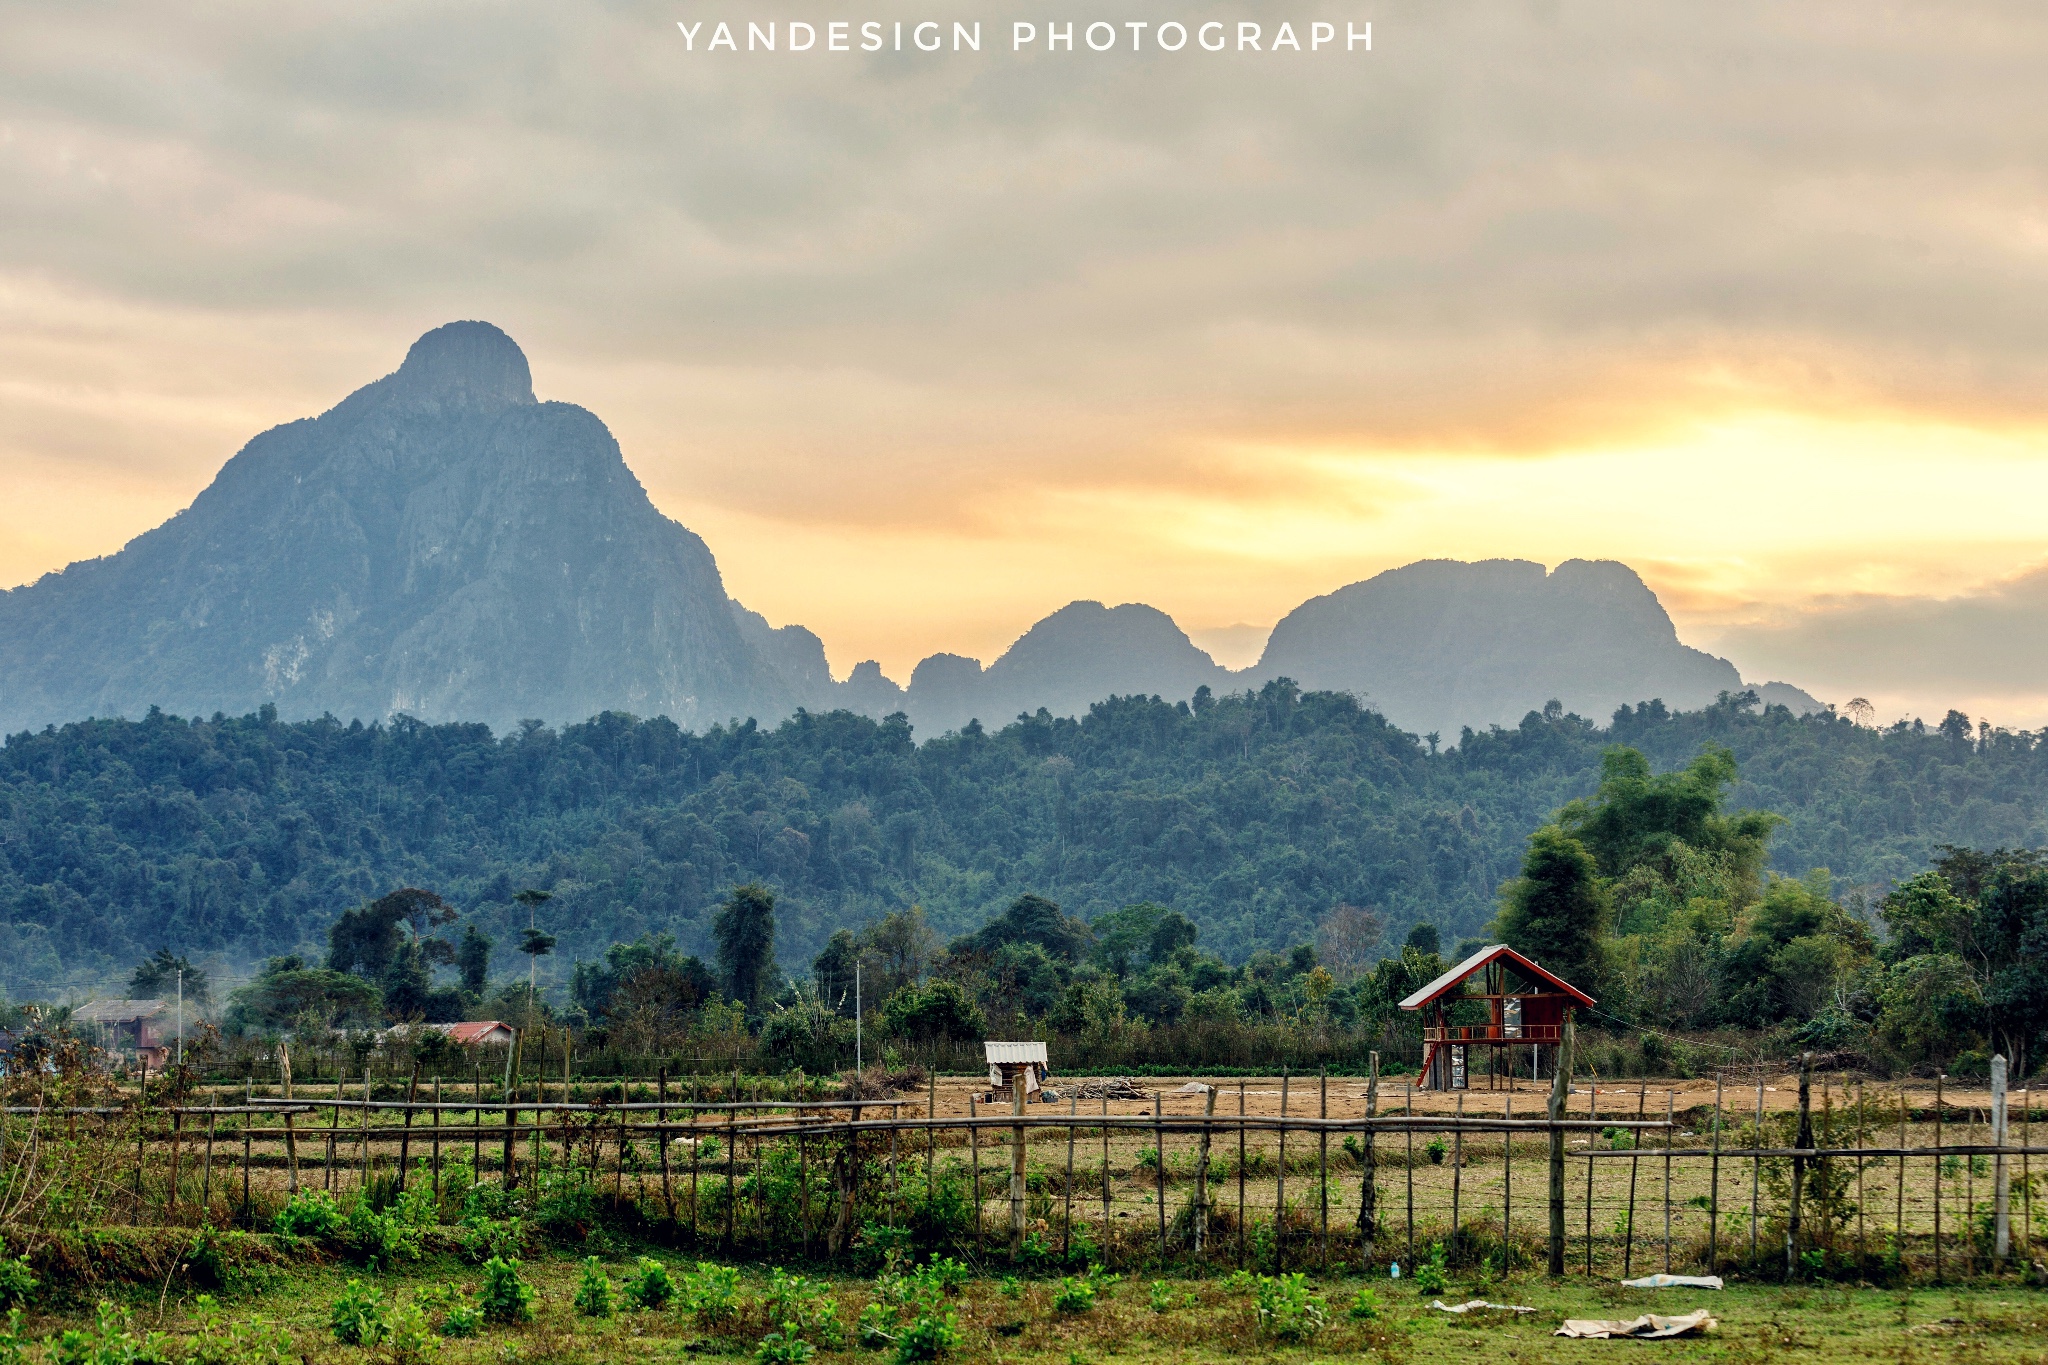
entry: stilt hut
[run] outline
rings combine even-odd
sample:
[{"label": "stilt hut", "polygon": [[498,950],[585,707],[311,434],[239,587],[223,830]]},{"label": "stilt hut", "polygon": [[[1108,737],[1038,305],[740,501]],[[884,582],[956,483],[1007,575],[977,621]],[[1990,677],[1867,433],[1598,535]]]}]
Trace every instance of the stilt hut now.
[{"label": "stilt hut", "polygon": [[1423,1013],[1423,1089],[1462,1090],[1471,1087],[1470,1050],[1482,1049],[1489,1088],[1522,1074],[1541,1080],[1546,1060],[1554,1067],[1566,1017],[1577,1007],[1594,1005],[1595,999],[1504,944],[1483,948],[1401,1001],[1399,1008]]}]

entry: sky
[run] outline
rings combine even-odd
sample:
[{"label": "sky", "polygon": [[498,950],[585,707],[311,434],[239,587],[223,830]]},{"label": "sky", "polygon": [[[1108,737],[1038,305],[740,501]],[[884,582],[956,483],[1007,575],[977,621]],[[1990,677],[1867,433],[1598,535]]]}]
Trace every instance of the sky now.
[{"label": "sky", "polygon": [[[2048,723],[2048,176],[2038,74],[2048,58],[2048,10],[2027,4],[1426,2],[969,6],[439,1],[266,4],[13,0],[0,13],[0,585],[110,551],[179,510],[257,430],[317,412],[396,365],[415,336],[455,317],[495,321],[528,351],[540,395],[584,404],[608,422],[656,504],[707,539],[736,598],[821,635],[836,673],[875,657],[893,677],[940,649],[990,659],[1033,621],[1075,598],[1153,603],[1237,665],[1300,600],[1421,557],[1622,558],[1656,589],[1687,641],[1833,702],[1869,697],[1880,721],[1956,707],[2010,726]],[[1373,24],[1372,50],[1012,50],[1012,22],[1166,22]],[[774,19],[981,22],[982,51],[709,52],[711,25]]]}]

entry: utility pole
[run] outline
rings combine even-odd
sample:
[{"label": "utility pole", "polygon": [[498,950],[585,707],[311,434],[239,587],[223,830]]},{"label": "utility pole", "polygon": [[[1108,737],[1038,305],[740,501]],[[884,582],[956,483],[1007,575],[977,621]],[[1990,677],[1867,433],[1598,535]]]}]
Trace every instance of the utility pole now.
[{"label": "utility pole", "polygon": [[856,956],[856,1077],[863,1071],[862,1050],[862,994],[861,983],[862,979],[860,958]]},{"label": "utility pole", "polygon": [[183,968],[179,967],[177,971],[177,992],[178,1062],[182,1066],[183,1058],[183,1024],[182,1001],[182,986]]}]

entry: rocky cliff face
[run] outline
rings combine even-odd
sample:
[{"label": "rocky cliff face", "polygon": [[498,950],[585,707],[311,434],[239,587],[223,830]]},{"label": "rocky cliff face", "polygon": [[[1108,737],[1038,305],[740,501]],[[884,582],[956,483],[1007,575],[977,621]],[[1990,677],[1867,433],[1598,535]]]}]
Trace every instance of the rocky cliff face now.
[{"label": "rocky cliff face", "polygon": [[780,714],[830,696],[822,646],[801,627],[776,630],[729,599],[706,544],[653,507],[602,422],[581,407],[535,401],[526,359],[508,335],[485,323],[461,321],[422,336],[396,372],[356,392],[325,414],[254,438],[184,512],[115,553],[0,595],[0,725],[11,730],[95,714],[238,712],[273,702],[283,714],[480,720],[504,727],[531,716],[557,723],[616,708],[699,727],[734,716]]},{"label": "rocky cliff face", "polygon": [[[1552,699],[1603,724],[1618,705],[1660,698],[1672,709],[1696,709],[1745,686],[1733,664],[1684,645],[1654,593],[1625,565],[1607,561],[1569,561],[1548,572],[1539,563],[1430,561],[1411,564],[1303,603],[1276,626],[1258,665],[1235,673],[1217,666],[1167,615],[1147,606],[1075,602],[1037,623],[986,671],[973,658],[934,654],[918,665],[907,688],[899,688],[867,662],[841,687],[837,704],[878,716],[904,709],[921,737],[941,733],[976,718],[993,727],[1040,706],[1073,717],[1108,695],[1136,693],[1186,701],[1204,684],[1221,693],[1287,677],[1307,688],[1353,692],[1402,728],[1454,738],[1461,726],[1511,725]],[[1796,687],[1772,682],[1761,689],[1763,701],[1804,712],[1820,705]]]},{"label": "rocky cliff face", "polygon": [[1306,688],[1354,691],[1404,729],[1454,736],[1461,726],[1511,725],[1552,698],[1602,724],[1619,704],[1660,698],[1672,709],[1695,709],[1744,684],[1732,663],[1682,644],[1658,599],[1630,567],[1611,561],[1567,561],[1548,573],[1541,564],[1510,559],[1471,563],[1443,560],[1413,563],[1306,602],[1278,622],[1252,678],[1290,677]]}]

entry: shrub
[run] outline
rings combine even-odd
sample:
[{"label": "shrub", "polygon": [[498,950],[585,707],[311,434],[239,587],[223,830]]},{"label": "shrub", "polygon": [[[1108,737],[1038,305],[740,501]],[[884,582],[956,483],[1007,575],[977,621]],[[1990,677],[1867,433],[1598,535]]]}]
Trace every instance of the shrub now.
[{"label": "shrub", "polygon": [[484,1278],[479,1298],[483,1321],[496,1324],[513,1324],[533,1321],[537,1291],[519,1276],[519,1260],[493,1256],[483,1267]]},{"label": "shrub", "polygon": [[897,1343],[896,1360],[899,1365],[911,1365],[915,1362],[930,1362],[958,1345],[957,1311],[943,1303],[932,1303],[919,1313],[904,1331]]},{"label": "shrub", "polygon": [[753,1356],[758,1365],[804,1365],[815,1353],[814,1348],[804,1340],[795,1323],[785,1323],[781,1331],[768,1334],[758,1344]]},{"label": "shrub", "polygon": [[[99,1303],[95,1327],[87,1330],[65,1330],[57,1339],[47,1357],[55,1365],[141,1365],[145,1362],[167,1362],[174,1358],[173,1342],[162,1332],[152,1332],[138,1340],[132,1329],[132,1314],[103,1300]],[[10,1312],[10,1332],[15,1331],[14,1318]]]},{"label": "shrub", "polygon": [[1062,1277],[1052,1299],[1052,1305],[1057,1312],[1076,1314],[1092,1311],[1095,1306],[1097,1294],[1095,1285],[1087,1278]]},{"label": "shrub", "polygon": [[766,1299],[768,1320],[782,1324],[785,1333],[793,1330],[807,1339],[829,1348],[843,1346],[844,1334],[837,1307],[826,1284],[800,1276],[791,1276],[778,1266],[773,1270]]},{"label": "shrub", "polygon": [[932,1278],[942,1292],[949,1293],[955,1292],[969,1282],[973,1274],[966,1265],[954,1257],[947,1256],[934,1259],[923,1273]]},{"label": "shrub", "polygon": [[1164,1280],[1154,1280],[1150,1286],[1149,1307],[1156,1314],[1169,1313],[1174,1305],[1172,1288],[1169,1282]]},{"label": "shrub", "polygon": [[329,1319],[330,1328],[338,1341],[350,1345],[375,1346],[381,1342],[385,1333],[385,1322],[381,1291],[365,1285],[358,1279],[349,1279],[333,1306]]},{"label": "shrub", "polygon": [[684,1274],[682,1285],[683,1304],[701,1327],[711,1331],[726,1326],[738,1317],[741,1306],[738,1270],[714,1263],[697,1262],[695,1272]]},{"label": "shrub", "polygon": [[332,1197],[326,1191],[300,1190],[289,1197],[273,1218],[273,1230],[277,1235],[318,1240],[331,1239],[343,1225],[342,1213]]},{"label": "shrub", "polygon": [[1021,1297],[1023,1290],[1023,1286],[1020,1280],[1014,1275],[1005,1275],[999,1286],[999,1291],[1004,1297],[1015,1300]]},{"label": "shrub", "polygon": [[898,1312],[894,1305],[877,1299],[863,1307],[857,1320],[857,1341],[863,1347],[876,1350],[897,1340]]},{"label": "shrub", "polygon": [[31,1272],[26,1254],[13,1258],[0,1257],[0,1309],[12,1308],[27,1301],[40,1282]]},{"label": "shrub", "polygon": [[1117,1285],[1121,1283],[1123,1276],[1108,1273],[1101,1262],[1090,1264],[1085,1274],[1087,1282],[1099,1297],[1105,1300],[1112,1298]]},{"label": "shrub", "polygon": [[441,1343],[431,1329],[426,1312],[416,1302],[397,1306],[393,1309],[386,1324],[385,1349],[392,1365],[421,1365],[439,1351]]},{"label": "shrub", "polygon": [[288,1365],[297,1359],[289,1331],[258,1316],[230,1324],[213,1296],[201,1294],[194,1303],[195,1331],[185,1342],[180,1365]]},{"label": "shrub", "polygon": [[469,1338],[477,1335],[481,1325],[481,1313],[475,1305],[469,1302],[457,1286],[446,1283],[421,1289],[415,1300],[430,1315],[438,1314],[441,1320],[438,1329],[441,1336],[452,1338]]},{"label": "shrub", "polygon": [[627,1300],[636,1307],[645,1310],[661,1310],[676,1296],[676,1286],[666,1266],[653,1258],[641,1257],[636,1259],[636,1274],[626,1282],[625,1295]]},{"label": "shrub", "polygon": [[8,1312],[4,1325],[0,1325],[0,1365],[20,1365],[27,1359],[27,1351],[32,1342],[31,1336],[23,1330],[21,1309],[12,1307]]},{"label": "shrub", "polygon": [[1446,1254],[1442,1243],[1432,1244],[1427,1258],[1415,1266],[1414,1281],[1418,1293],[1424,1295],[1437,1295],[1444,1292],[1448,1284]]},{"label": "shrub", "polygon": [[599,1259],[595,1256],[584,1259],[579,1285],[573,1299],[575,1310],[583,1316],[595,1318],[610,1318],[615,1310],[614,1288]]},{"label": "shrub", "polygon": [[515,1217],[501,1220],[487,1218],[464,1222],[459,1235],[464,1253],[472,1260],[481,1263],[495,1257],[509,1260],[525,1250],[526,1230],[522,1220]]},{"label": "shrub", "polygon": [[1435,1136],[1426,1144],[1424,1149],[1428,1159],[1433,1165],[1443,1164],[1448,1148],[1445,1140],[1440,1136]]},{"label": "shrub", "polygon": [[1363,1322],[1375,1321],[1381,1316],[1382,1305],[1375,1291],[1370,1286],[1361,1286],[1357,1292],[1348,1310],[1348,1315],[1352,1320]]},{"label": "shrub", "polygon": [[1305,1272],[1295,1272],[1273,1277],[1260,1276],[1255,1293],[1260,1333],[1280,1341],[1299,1342],[1309,1340],[1322,1331],[1327,1322],[1327,1305],[1321,1298],[1310,1293]]}]

